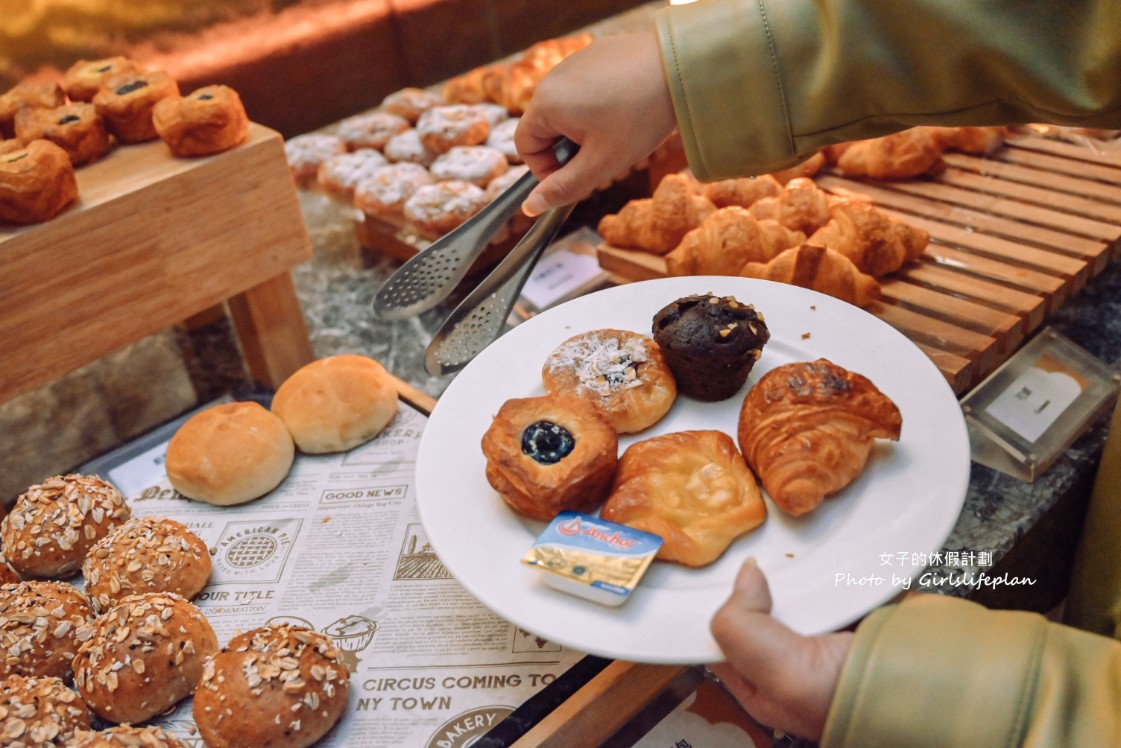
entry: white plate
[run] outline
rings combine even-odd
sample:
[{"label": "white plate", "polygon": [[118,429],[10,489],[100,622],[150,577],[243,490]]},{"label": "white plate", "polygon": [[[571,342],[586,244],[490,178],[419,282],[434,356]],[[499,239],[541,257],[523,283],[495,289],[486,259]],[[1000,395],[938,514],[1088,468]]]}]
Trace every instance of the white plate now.
[{"label": "white plate", "polygon": [[[689,664],[718,661],[723,657],[708,629],[711,616],[728,595],[743,558],[753,555],[769,579],[776,618],[807,635],[842,628],[902,591],[904,582],[923,570],[918,556],[939,550],[959,516],[967,492],[970,464],[968,436],[957,398],[931,360],[903,335],[867,312],[827,296],[790,285],[730,277],[691,277],[655,280],[619,286],[570,301],[525,322],[498,339],[459,374],[440,399],[424,431],[417,462],[417,502],[422,521],[437,555],[455,578],[483,604],[507,620],[535,634],[582,652],[637,662]],[[701,570],[656,561],[630,599],[619,608],[606,607],[544,586],[536,571],[519,562],[545,524],[516,516],[487,483],[480,440],[502,402],[510,398],[544,394],[539,372],[550,351],[572,335],[599,328],[627,329],[649,334],[654,313],[678,297],[707,292],[733,296],[763,312],[772,336],[740,394],[719,403],[703,403],[679,396],[666,418],[645,432],[620,439],[620,452],[638,438],[687,429],[719,429],[734,437],[743,394],[768,370],[780,364],[823,357],[869,378],[898,405],[904,419],[900,441],[879,443],[860,477],[806,518],[789,518],[768,502],[769,515],[762,527],[737,540],[720,560]]]}]

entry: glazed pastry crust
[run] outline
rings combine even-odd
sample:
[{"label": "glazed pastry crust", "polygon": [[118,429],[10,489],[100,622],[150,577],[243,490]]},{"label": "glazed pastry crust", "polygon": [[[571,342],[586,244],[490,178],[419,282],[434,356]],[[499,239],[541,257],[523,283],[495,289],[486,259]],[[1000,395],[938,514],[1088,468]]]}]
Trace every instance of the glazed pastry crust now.
[{"label": "glazed pastry crust", "polygon": [[618,433],[632,433],[644,430],[658,421],[669,411],[677,395],[676,382],[659,346],[649,337],[625,330],[603,329],[579,334],[568,339],[552,352],[543,366],[542,377],[546,390],[551,394],[583,398],[597,406]]},{"label": "glazed pastry crust", "polygon": [[234,89],[220,84],[201,88],[184,97],[173,96],[157,101],[152,110],[152,123],[157,133],[177,158],[209,155],[232,149],[244,142],[248,134],[249,120],[240,96]]},{"label": "glazed pastry crust", "polygon": [[875,439],[899,440],[903,419],[896,405],[867,378],[836,365],[824,358],[811,362],[797,362],[777,367],[766,374],[749,391],[743,402],[738,424],[738,441],[744,457],[761,481],[768,495],[786,513],[799,516],[816,509],[824,499],[849,485],[863,470]]},{"label": "glazed pastry crust", "polygon": [[[508,400],[502,405],[482,439],[482,450],[487,460],[486,475],[489,483],[515,512],[534,519],[548,521],[561,511],[591,512],[602,504],[611,486],[617,464],[618,435],[597,408],[585,400],[568,397],[539,396]],[[525,428],[539,421],[547,421],[565,428],[575,438],[572,452],[553,464],[542,464],[522,451],[522,436]]]},{"label": "glazed pastry crust", "polygon": [[720,431],[700,430],[665,434],[632,444],[623,454],[612,491],[601,512],[600,517],[658,535],[664,539],[656,558],[693,567],[705,566],[720,558],[735,539],[761,525],[768,514],[760,489],[731,437]]},{"label": "glazed pastry crust", "polygon": [[23,147],[0,155],[0,220],[21,224],[42,223],[56,216],[78,198],[78,188],[73,165],[67,152],[59,146],[46,140],[34,140]]},{"label": "glazed pastry crust", "polygon": [[23,109],[15,117],[16,136],[25,142],[41,139],[50,141],[66,150],[74,167],[85,165],[103,157],[110,151],[111,142],[107,126],[92,104],[79,102],[50,109]]},{"label": "glazed pastry crust", "polygon": [[68,98],[75,102],[91,102],[101,87],[107,79],[116,75],[134,72],[139,69],[135,62],[123,56],[117,56],[92,61],[81,60],[73,64],[64,74],[63,87]]},{"label": "glazed pastry crust", "polygon": [[0,134],[12,134],[14,130],[14,121],[18,112],[25,108],[52,108],[64,105],[66,101],[65,94],[61,86],[53,82],[44,82],[24,81],[0,95]]},{"label": "glazed pastry crust", "polygon": [[98,113],[105,118],[110,130],[124,143],[138,143],[157,139],[159,135],[153,123],[153,107],[163,99],[180,96],[177,82],[162,71],[143,72],[123,73],[108,78],[93,99],[93,103]]}]

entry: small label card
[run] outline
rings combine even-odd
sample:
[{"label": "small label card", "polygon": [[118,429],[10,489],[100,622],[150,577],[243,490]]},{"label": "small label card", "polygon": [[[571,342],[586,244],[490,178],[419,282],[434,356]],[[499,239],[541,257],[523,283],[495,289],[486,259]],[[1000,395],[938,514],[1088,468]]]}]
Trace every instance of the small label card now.
[{"label": "small label card", "polygon": [[578,289],[596,279],[602,272],[595,256],[574,252],[564,248],[557,248],[544,255],[528,279],[522,291],[522,297],[539,310],[547,309],[559,301],[568,297]]},{"label": "small label card", "polygon": [[1057,360],[1047,355],[1041,355],[1032,367],[1028,368],[986,407],[986,412],[1007,426],[1028,442],[1035,443],[1069,406],[1074,402],[1087,386],[1086,380]]}]

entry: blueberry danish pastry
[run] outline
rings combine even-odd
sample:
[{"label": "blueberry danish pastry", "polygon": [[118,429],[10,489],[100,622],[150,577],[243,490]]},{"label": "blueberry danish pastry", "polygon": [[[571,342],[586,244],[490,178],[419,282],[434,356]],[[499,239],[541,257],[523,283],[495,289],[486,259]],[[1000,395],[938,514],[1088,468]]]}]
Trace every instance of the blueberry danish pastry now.
[{"label": "blueberry danish pastry", "polygon": [[490,484],[517,513],[535,519],[550,521],[559,511],[568,510],[587,513],[593,511],[604,501],[611,486],[617,465],[618,435],[598,409],[588,401],[567,397],[540,396],[505,401],[482,439],[482,448],[487,460],[486,475]]}]

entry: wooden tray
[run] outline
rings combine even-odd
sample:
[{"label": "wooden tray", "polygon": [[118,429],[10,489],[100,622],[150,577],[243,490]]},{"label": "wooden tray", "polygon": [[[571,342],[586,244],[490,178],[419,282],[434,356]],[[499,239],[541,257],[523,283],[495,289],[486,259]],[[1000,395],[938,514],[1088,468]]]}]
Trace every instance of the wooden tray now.
[{"label": "wooden tray", "polygon": [[[991,157],[982,158],[953,152],[945,154],[946,170],[937,177],[891,182],[858,182],[827,171],[815,176],[815,183],[832,194],[864,196],[893,216],[929,231],[932,240],[921,261],[882,279],[883,298],[867,309],[905,334],[930,356],[959,395],[971,389],[1000,364],[1058,308],[1117,256],[1121,230],[1121,148],[1098,149],[1027,134],[1013,137]],[[601,266],[621,283],[665,276],[663,257],[603,245],[597,249]]]},{"label": "wooden tray", "polygon": [[161,141],[117,147],[108,157],[77,170],[80,201],[49,222],[25,227],[0,225],[0,296],[6,309],[0,317],[0,403],[82,366],[112,351],[227,301],[251,376],[274,388],[295,369],[312,359],[312,349],[288,271],[311,256],[311,247],[279,133],[253,123],[246,143],[231,151],[200,159],[174,159]]}]

